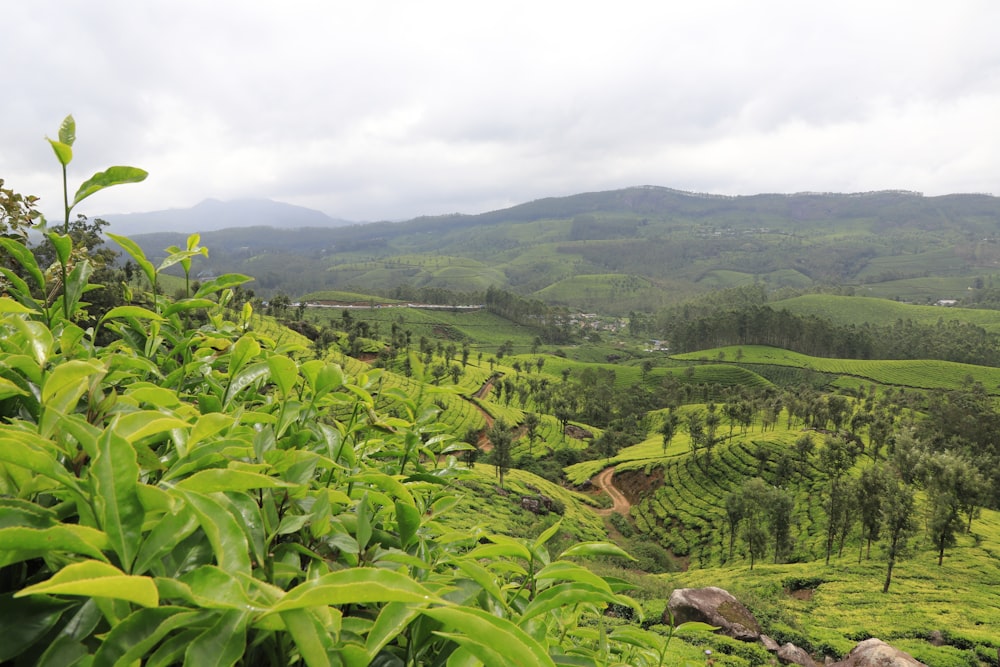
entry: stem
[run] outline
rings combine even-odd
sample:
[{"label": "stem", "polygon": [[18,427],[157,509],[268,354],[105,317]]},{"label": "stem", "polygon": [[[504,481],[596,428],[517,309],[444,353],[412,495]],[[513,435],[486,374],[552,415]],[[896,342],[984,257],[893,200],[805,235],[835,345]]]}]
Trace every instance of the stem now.
[{"label": "stem", "polygon": [[[62,163],[62,173],[64,204],[64,233],[68,238],[69,234],[69,220],[71,208],[68,201],[67,167]],[[68,275],[65,262],[57,254],[60,263],[63,297],[63,303],[64,317],[68,321],[70,317],[67,288]]]}]

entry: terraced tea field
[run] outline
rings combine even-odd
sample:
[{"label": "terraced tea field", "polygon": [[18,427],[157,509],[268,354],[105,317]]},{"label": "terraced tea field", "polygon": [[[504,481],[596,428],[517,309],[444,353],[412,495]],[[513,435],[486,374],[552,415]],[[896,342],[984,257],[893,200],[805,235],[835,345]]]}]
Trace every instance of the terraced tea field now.
[{"label": "terraced tea field", "polygon": [[809,294],[774,302],[770,305],[777,310],[786,309],[794,314],[806,316],[812,315],[830,320],[840,325],[869,323],[882,326],[892,325],[898,320],[911,320],[919,324],[934,325],[940,320],[948,321],[955,320],[976,325],[992,333],[1000,332],[1000,310],[976,309],[907,304],[882,298],[817,294]]},{"label": "terraced tea field", "polygon": [[878,384],[921,389],[956,389],[969,379],[982,384],[991,394],[1000,395],[1000,368],[987,367],[936,360],[876,360],[830,359],[805,355],[777,348],[762,346],[731,346],[672,356],[676,359],[690,361],[718,359],[721,353],[726,360],[737,360],[741,363],[773,365],[806,369],[818,372],[858,378]]}]

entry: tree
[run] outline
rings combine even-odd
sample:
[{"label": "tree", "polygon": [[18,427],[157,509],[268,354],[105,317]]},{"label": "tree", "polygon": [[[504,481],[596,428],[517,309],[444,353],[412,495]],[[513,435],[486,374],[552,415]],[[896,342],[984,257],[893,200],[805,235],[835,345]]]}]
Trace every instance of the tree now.
[{"label": "tree", "polygon": [[922,476],[927,493],[928,509],[928,526],[931,538],[938,551],[938,566],[942,565],[945,549],[955,544],[957,534],[966,526],[961,515],[964,507],[970,506],[975,507],[984,485],[981,475],[970,462],[958,454],[948,451],[932,453],[922,461]]},{"label": "tree", "polygon": [[750,569],[753,570],[756,559],[762,557],[766,550],[768,518],[768,510],[771,494],[768,486],[761,478],[756,477],[744,482],[740,490],[743,500],[744,509],[741,534],[746,545],[750,556]]},{"label": "tree", "polygon": [[769,515],[769,522],[774,548],[774,563],[782,562],[791,545],[791,534],[792,514],[794,510],[794,499],[790,491],[776,487],[771,487],[767,499]]},{"label": "tree", "polygon": [[492,445],[491,460],[496,469],[500,488],[504,488],[504,478],[512,463],[512,434],[506,423],[501,419],[495,421],[493,425],[487,432],[487,436]]},{"label": "tree", "polygon": [[535,413],[530,412],[525,414],[524,423],[529,444],[529,454],[532,454],[532,446],[537,433],[537,429],[540,424],[540,417]]},{"label": "tree", "polygon": [[663,449],[664,456],[666,453],[669,445],[671,441],[676,434],[679,422],[678,417],[671,409],[665,416],[659,431],[662,437]]},{"label": "tree", "polygon": [[809,457],[816,447],[812,437],[808,432],[797,438],[794,444],[794,449],[797,455],[799,466],[799,474],[804,477],[807,469]]},{"label": "tree", "polygon": [[889,481],[884,468],[878,465],[872,465],[862,471],[858,481],[856,501],[862,529],[862,537],[858,558],[859,564],[864,553],[866,558],[870,558],[871,544],[878,539],[883,520],[882,507],[883,496]]},{"label": "tree", "polygon": [[825,439],[824,446],[820,451],[820,467],[828,479],[824,509],[827,516],[826,551],[826,564],[828,564],[837,535],[844,529],[845,522],[850,520],[853,500],[850,496],[851,486],[843,480],[844,476],[854,463],[856,452],[850,444],[840,436],[829,436]]},{"label": "tree", "polygon": [[699,448],[703,446],[705,437],[704,422],[704,418],[701,411],[692,411],[687,418],[687,426],[692,454],[697,458]]},{"label": "tree", "polygon": [[912,488],[908,485],[896,474],[890,474],[887,481],[881,503],[882,525],[886,541],[886,554],[887,568],[882,593],[888,593],[890,586],[895,562],[903,556],[908,538],[916,530],[916,523],[914,519],[914,494]]},{"label": "tree", "polygon": [[743,494],[738,491],[735,491],[728,494],[725,501],[725,510],[727,521],[729,528],[729,559],[733,557],[736,536],[741,522],[746,514],[746,506]]}]

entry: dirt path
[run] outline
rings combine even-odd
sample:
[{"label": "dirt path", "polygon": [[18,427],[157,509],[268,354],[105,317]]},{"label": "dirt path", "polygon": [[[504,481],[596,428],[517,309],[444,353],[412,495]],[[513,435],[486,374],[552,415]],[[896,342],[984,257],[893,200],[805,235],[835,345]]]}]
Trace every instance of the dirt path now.
[{"label": "dirt path", "polygon": [[592,482],[610,496],[613,502],[612,508],[595,510],[598,515],[606,516],[616,512],[626,517],[630,509],[631,504],[620,490],[614,486],[613,481],[614,467],[609,467],[593,478]]},{"label": "dirt path", "polygon": [[[486,427],[478,441],[477,446],[482,452],[490,452],[494,446],[485,433],[494,425],[494,420],[491,415],[474,401],[470,400],[470,402],[483,416],[486,423]],[[489,395],[493,385],[493,376],[472,396],[479,399]]]}]

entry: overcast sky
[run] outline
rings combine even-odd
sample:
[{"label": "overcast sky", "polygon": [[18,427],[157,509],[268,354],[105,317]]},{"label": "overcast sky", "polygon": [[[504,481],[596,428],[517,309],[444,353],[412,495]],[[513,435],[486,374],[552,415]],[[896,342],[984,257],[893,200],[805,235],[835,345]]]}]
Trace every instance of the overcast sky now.
[{"label": "overcast sky", "polygon": [[78,137],[70,170],[71,189],[98,170],[117,163],[148,169],[148,181],[97,194],[80,207],[88,215],[187,207],[207,198],[264,197],[301,205],[351,220],[399,219],[452,212],[478,213],[544,197],[646,184],[717,194],[904,189],[933,194],[1000,191],[1000,1],[707,1],[383,1],[33,0],[3,2],[0,178],[17,191],[42,196],[48,215],[60,209],[59,165],[46,142],[68,112],[76,116]]}]

